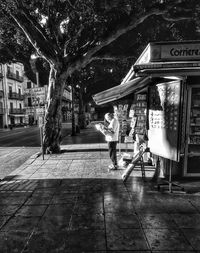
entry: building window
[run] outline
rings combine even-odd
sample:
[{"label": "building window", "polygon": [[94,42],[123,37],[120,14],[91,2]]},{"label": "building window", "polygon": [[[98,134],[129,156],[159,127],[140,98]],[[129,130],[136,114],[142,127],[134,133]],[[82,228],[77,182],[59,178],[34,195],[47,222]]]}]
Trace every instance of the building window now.
[{"label": "building window", "polygon": [[13,87],[9,86],[9,95],[12,96],[12,88]]},{"label": "building window", "polygon": [[11,71],[11,67],[9,66],[7,66],[7,73],[10,73]]},{"label": "building window", "polygon": [[21,97],[21,89],[18,89],[18,93]]},{"label": "building window", "polygon": [[31,87],[31,82],[29,80],[27,83],[27,89],[30,89]]},{"label": "building window", "polygon": [[32,101],[31,97],[28,97],[28,107],[31,107],[32,105]]},{"label": "building window", "polygon": [[20,103],[19,105],[20,111],[22,109],[22,105]]},{"label": "building window", "polygon": [[16,70],[16,77],[19,78],[19,72],[20,71]]},{"label": "building window", "polygon": [[12,112],[13,108],[13,103],[11,101],[10,105],[10,109]]}]

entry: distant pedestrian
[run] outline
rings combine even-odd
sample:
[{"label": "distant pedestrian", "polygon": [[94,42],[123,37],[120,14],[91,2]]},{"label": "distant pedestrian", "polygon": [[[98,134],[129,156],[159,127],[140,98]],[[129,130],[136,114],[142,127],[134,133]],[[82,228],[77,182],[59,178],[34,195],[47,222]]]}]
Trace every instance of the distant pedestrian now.
[{"label": "distant pedestrian", "polygon": [[109,123],[107,127],[105,127],[105,133],[104,131],[106,141],[108,142],[108,149],[110,158],[112,162],[112,163],[109,167],[109,169],[113,170],[117,170],[118,166],[117,159],[117,143],[119,139],[119,121],[115,118],[113,113],[106,113],[104,117],[107,122]]}]

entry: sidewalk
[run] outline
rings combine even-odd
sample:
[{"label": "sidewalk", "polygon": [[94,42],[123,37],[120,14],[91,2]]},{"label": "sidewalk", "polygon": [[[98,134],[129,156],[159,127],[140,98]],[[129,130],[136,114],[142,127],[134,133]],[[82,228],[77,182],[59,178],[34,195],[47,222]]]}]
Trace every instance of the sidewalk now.
[{"label": "sidewalk", "polygon": [[159,192],[151,180],[153,172],[150,168],[146,172],[146,182],[142,181],[140,169],[135,170],[125,184],[121,180],[123,169],[117,171],[109,172],[107,167],[110,162],[108,158],[107,144],[99,141],[102,137],[92,130],[94,128],[88,128],[76,137],[65,136],[62,145],[62,153],[57,155],[45,155],[44,160],[40,157],[33,156],[0,183],[0,252],[44,253],[57,252],[77,253],[81,252],[100,253],[110,252],[115,253],[135,252],[154,253],[179,252],[200,252],[200,195],[177,192],[171,194],[167,192]]}]

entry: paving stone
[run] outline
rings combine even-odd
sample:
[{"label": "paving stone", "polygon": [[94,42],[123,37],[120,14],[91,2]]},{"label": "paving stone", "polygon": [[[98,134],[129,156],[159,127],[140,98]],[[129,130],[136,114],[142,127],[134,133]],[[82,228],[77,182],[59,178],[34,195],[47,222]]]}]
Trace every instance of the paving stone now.
[{"label": "paving stone", "polygon": [[29,198],[25,203],[27,205],[37,205],[35,206],[40,205],[47,205],[51,203],[53,196],[46,196],[48,197],[38,196],[34,195],[34,196]]},{"label": "paving stone", "polygon": [[183,200],[179,201],[175,199],[171,199],[170,203],[169,201],[166,201],[162,203],[162,204],[164,208],[167,213],[198,213],[198,211],[189,201]]},{"label": "paving stone", "polygon": [[36,197],[53,197],[54,193],[56,192],[56,188],[48,188],[46,189],[38,188],[33,192],[32,197],[38,196]]},{"label": "paving stone", "polygon": [[14,215],[21,206],[22,205],[1,205],[0,208],[0,216],[9,216]]},{"label": "paving stone", "polygon": [[115,192],[105,191],[104,189],[104,200],[105,202],[111,200],[120,199],[126,201],[130,201],[132,200],[130,195],[127,192],[123,191],[113,191]]},{"label": "paving stone", "polygon": [[114,229],[118,228],[119,229],[126,229],[130,228],[135,229],[140,229],[141,227],[141,225],[137,216],[134,214],[125,215],[124,213],[119,214],[113,213],[106,213],[105,215],[106,227],[108,227],[110,229],[114,228]]},{"label": "paving stone", "polygon": [[25,246],[29,236],[31,235],[27,232],[17,231],[7,231],[5,232],[0,232],[0,249],[2,253],[12,253],[16,252],[17,253],[21,253]]},{"label": "paving stone", "polygon": [[11,216],[9,216],[0,216],[0,230],[3,230],[1,229],[6,222],[6,220],[7,222],[10,217]]},{"label": "paving stone", "polygon": [[184,234],[185,235],[187,239],[195,250],[199,250],[200,252],[200,229],[182,229]]},{"label": "paving stone", "polygon": [[178,213],[176,214],[171,214],[172,219],[173,219],[178,226],[178,227],[183,228],[195,228],[193,229],[197,228],[200,229],[200,214],[192,214],[194,213],[186,214]]},{"label": "paving stone", "polygon": [[146,213],[148,214],[141,214],[140,213],[139,218],[142,224],[143,229],[144,228],[176,228],[177,226],[176,222],[174,220],[170,215],[166,213],[162,213],[152,214]]},{"label": "paving stone", "polygon": [[71,203],[73,204],[74,203],[75,205],[76,201],[76,195],[72,194],[65,194],[61,195],[54,195],[51,201],[51,204],[63,204],[67,203],[65,204]]},{"label": "paving stone", "polygon": [[146,203],[144,199],[144,202],[142,199],[141,203],[133,203],[135,210],[138,214],[161,214],[166,212],[166,210],[163,206],[158,203]]},{"label": "paving stone", "polygon": [[192,247],[184,236],[182,232],[180,230],[170,229],[144,229],[145,234],[150,246],[152,250],[171,250],[175,251],[180,250],[190,250],[194,249]]},{"label": "paving stone", "polygon": [[143,233],[141,229],[110,229],[109,226],[107,230],[106,228],[107,244],[108,250],[123,250],[132,251],[147,250],[149,249]]},{"label": "paving stone", "polygon": [[68,216],[72,214],[74,209],[74,204],[55,204],[57,205],[53,204],[55,205],[49,205],[44,214],[44,216]]},{"label": "paving stone", "polygon": [[42,216],[47,208],[47,205],[26,205],[22,206],[17,212],[16,215],[23,216],[28,216],[26,217],[35,216]]},{"label": "paving stone", "polygon": [[1,230],[4,231],[20,231],[29,232],[33,230],[37,225],[39,221],[39,218],[37,217],[30,217],[14,216],[13,218],[12,216],[6,224]]},{"label": "paving stone", "polygon": [[37,229],[39,231],[47,231],[51,232],[54,231],[60,232],[58,231],[65,231],[69,230],[69,227],[71,219],[72,214],[70,213],[67,214],[58,216],[43,216],[40,220]]},{"label": "paving stone", "polygon": [[115,199],[110,199],[106,201],[105,201],[104,205],[105,213],[117,213],[121,214],[119,213],[128,214],[133,214],[135,211],[133,205],[134,204],[130,201],[125,201],[122,199],[117,199],[113,198]]},{"label": "paving stone", "polygon": [[70,224],[70,230],[82,230],[86,229],[95,230],[105,229],[104,218],[103,214],[92,214],[85,213],[87,214],[79,215],[72,215],[71,221]]},{"label": "paving stone", "polygon": [[38,171],[36,172],[29,177],[30,180],[35,179],[44,179],[48,178],[48,176],[50,173],[49,172],[45,173],[46,172],[42,173],[39,173]]},{"label": "paving stone", "polygon": [[105,231],[103,230],[72,230],[74,231],[69,231],[68,238],[69,242],[68,247],[69,252],[87,252],[102,251],[106,250],[106,244],[105,235]]},{"label": "paving stone", "polygon": [[52,232],[44,231],[35,231],[32,235],[30,239],[29,239],[25,249],[23,252],[24,253],[45,253],[52,252],[50,253],[57,252],[68,252],[67,249],[69,248],[68,243],[68,236],[66,231],[62,232],[50,231]]},{"label": "paving stone", "polygon": [[102,214],[104,212],[103,209],[103,204],[102,202],[98,202],[96,203],[80,204],[77,203],[77,204],[74,209],[74,213],[78,215],[82,215],[87,214],[87,213],[91,215],[94,214]]},{"label": "paving stone", "polygon": [[82,193],[84,192],[80,193],[80,191],[77,197],[77,204],[81,204],[96,203],[103,203],[103,194],[99,193]]}]

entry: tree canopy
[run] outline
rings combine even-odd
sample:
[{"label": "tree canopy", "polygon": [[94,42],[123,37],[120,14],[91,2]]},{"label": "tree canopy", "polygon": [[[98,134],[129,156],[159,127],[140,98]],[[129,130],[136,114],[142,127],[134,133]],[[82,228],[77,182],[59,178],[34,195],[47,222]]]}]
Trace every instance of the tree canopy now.
[{"label": "tree canopy", "polygon": [[67,80],[75,73],[80,70],[97,61],[108,61],[117,60],[125,57],[133,60],[137,58],[146,44],[150,41],[161,40],[171,40],[198,39],[199,29],[199,15],[200,7],[199,1],[195,0],[115,0],[5,0],[0,2],[0,61],[5,62],[15,60],[19,60],[28,65],[30,56],[34,54],[48,63],[50,71],[48,97],[48,104],[45,119],[45,145],[54,151],[59,150],[60,128],[59,112],[61,111],[61,99],[63,90]]},{"label": "tree canopy", "polygon": [[[60,63],[60,58],[63,58],[63,66],[68,74],[85,66],[92,61],[98,59],[113,59],[119,57],[126,56],[130,57],[132,52],[123,50],[124,39],[127,33],[132,40],[127,42],[136,47],[141,41],[141,36],[146,35],[156,27],[162,33],[159,22],[166,24],[164,21],[168,22],[172,25],[176,22],[185,22],[186,27],[189,21],[194,23],[194,29],[199,26],[198,14],[199,8],[198,1],[194,0],[156,0],[152,1],[142,0],[105,0],[101,1],[97,0],[31,0],[5,0],[0,3],[1,10],[0,27],[0,33],[1,59],[6,56],[9,60],[16,59],[23,59],[34,52],[45,59],[51,64],[56,64]],[[134,29],[138,30],[139,25],[141,32],[134,31]],[[151,33],[151,41],[155,35]],[[168,28],[170,33],[172,28]],[[118,47],[114,44],[117,43]]]}]

